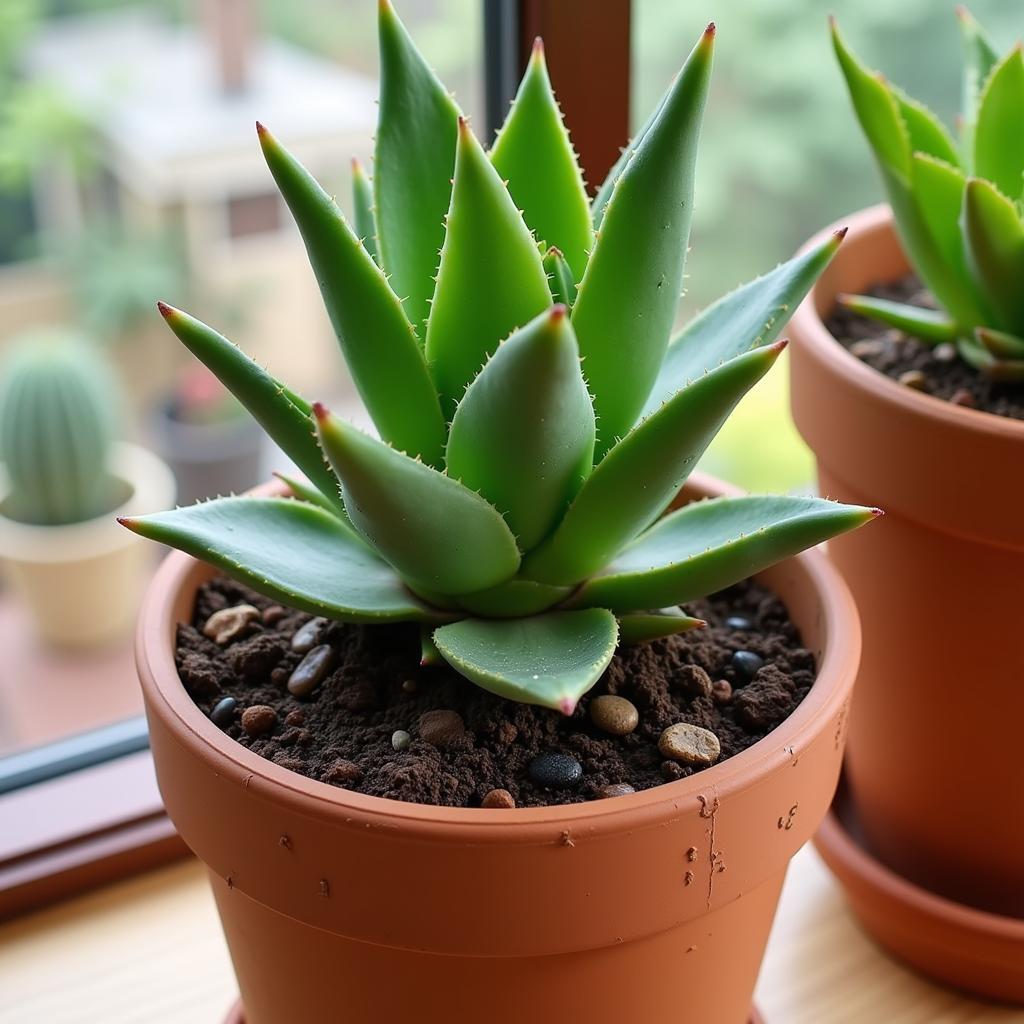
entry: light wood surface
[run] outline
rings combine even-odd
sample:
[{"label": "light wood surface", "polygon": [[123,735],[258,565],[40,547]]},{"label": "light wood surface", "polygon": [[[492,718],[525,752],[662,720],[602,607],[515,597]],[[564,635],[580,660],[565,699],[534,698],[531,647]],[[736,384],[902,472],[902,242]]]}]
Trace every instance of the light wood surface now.
[{"label": "light wood surface", "polygon": [[[203,869],[191,860],[0,927],[0,1024],[220,1024],[236,988]],[[936,987],[885,958],[855,926],[833,881],[812,849],[801,850],[792,865],[756,995],[768,1024],[1024,1024],[1024,1011],[984,1005]]]}]

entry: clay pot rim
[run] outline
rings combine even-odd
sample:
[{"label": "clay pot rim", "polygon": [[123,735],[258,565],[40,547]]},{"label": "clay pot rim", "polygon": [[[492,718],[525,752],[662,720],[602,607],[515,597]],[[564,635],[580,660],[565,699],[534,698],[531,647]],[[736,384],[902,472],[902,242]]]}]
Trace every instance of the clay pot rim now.
[{"label": "clay pot rim", "polygon": [[[957,429],[994,438],[1014,440],[1024,444],[1024,421],[977,409],[966,408],[903,385],[858,359],[837,341],[825,325],[817,307],[820,285],[816,282],[808,296],[799,306],[791,321],[791,328],[822,361],[833,364],[836,372],[849,377],[861,388],[880,402],[902,407],[905,411]],[[799,251],[806,252],[822,245],[839,230],[848,228],[852,235],[864,235],[878,230],[892,221],[891,207],[883,203],[859,210],[816,233]]]},{"label": "clay pot rim", "polygon": [[[839,713],[845,701],[843,680],[855,672],[860,650],[860,625],[853,599],[842,578],[820,550],[811,549],[768,570],[762,576],[795,569],[816,593],[825,642],[814,686],[793,713],[780,726],[741,753],[692,776],[623,797],[582,803],[511,809],[455,808],[398,801],[350,791],[299,775],[251,752],[214,726],[188,695],[178,676],[171,642],[176,624],[173,607],[182,589],[214,575],[216,570],[177,550],[166,556],[150,586],[140,612],[135,646],[137,667],[147,703],[171,726],[181,744],[216,762],[223,773],[288,792],[286,798],[312,815],[340,816],[355,825],[404,829],[428,841],[437,841],[437,825],[460,832],[463,839],[482,844],[549,844],[552,827],[586,827],[590,837],[663,824],[666,812],[705,799],[711,808],[716,801],[746,790],[798,753],[805,739],[820,731],[821,718]],[[701,494],[740,493],[737,489],[705,474],[694,473],[684,488]],[[257,490],[280,490],[271,484]]]}]

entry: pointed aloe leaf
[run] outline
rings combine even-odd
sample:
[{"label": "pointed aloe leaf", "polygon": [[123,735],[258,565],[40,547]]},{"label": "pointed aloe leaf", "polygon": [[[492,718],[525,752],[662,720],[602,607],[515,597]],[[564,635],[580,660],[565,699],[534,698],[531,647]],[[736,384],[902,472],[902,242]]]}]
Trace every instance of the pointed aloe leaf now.
[{"label": "pointed aloe leaf", "polygon": [[982,89],[1000,58],[979,24],[965,7],[957,6],[956,13],[960,24],[964,47],[964,66],[961,103],[962,133],[965,153],[973,155],[973,137]]},{"label": "pointed aloe leaf", "polygon": [[380,95],[373,178],[379,257],[390,277],[393,290],[402,298],[408,318],[418,331],[427,318],[444,230],[443,222],[450,200],[459,108],[424,60],[396,14],[389,0],[381,0],[379,12]]},{"label": "pointed aloe leaf", "polygon": [[796,257],[717,300],[694,318],[671,341],[654,386],[642,412],[642,417],[646,418],[683,387],[706,371],[744,352],[774,342],[796,308],[831,260],[845,235],[844,228],[814,249]]},{"label": "pointed aloe leaf", "polygon": [[314,408],[321,445],[340,479],[351,521],[377,552],[414,586],[450,595],[485,589],[513,577],[521,561],[513,536],[501,515],[480,495],[438,471],[339,421],[318,404]]},{"label": "pointed aloe leaf", "polygon": [[[521,576],[549,583],[573,585],[606,566],[619,551],[663,513],[741,397],[768,371],[784,348],[785,342],[780,342],[738,356],[685,387],[629,433],[593,470],[555,532],[524,559]],[[644,605],[649,608],[677,602],[661,601]]]},{"label": "pointed aloe leaf", "polygon": [[481,687],[499,696],[572,714],[579,699],[597,682],[611,660],[617,644],[618,630],[615,617],[605,609],[589,608],[570,612],[559,611],[533,617],[505,620],[468,619],[438,628],[434,633],[434,641],[445,660],[457,671]]},{"label": "pointed aloe leaf", "polygon": [[998,326],[1012,333],[1024,327],[1024,226],[1016,205],[987,181],[975,177],[967,182],[962,215],[962,227],[968,267],[978,288],[986,297],[995,314]]},{"label": "pointed aloe leaf", "polygon": [[382,437],[391,444],[434,465],[440,464],[445,432],[440,406],[421,348],[397,298],[383,274],[344,219],[335,202],[263,126],[258,129],[266,161],[298,225],[326,307],[354,381],[366,407]]},{"label": "pointed aloe leaf", "polygon": [[1019,44],[993,69],[985,85],[980,100],[974,138],[974,174],[991,182],[1005,195],[1013,199],[1020,199],[1024,190],[1024,62],[1022,49]]},{"label": "pointed aloe leaf", "polygon": [[914,99],[895,87],[890,86],[906,128],[911,155],[917,153],[922,153],[954,166],[960,166],[961,160],[956,144],[946,128],[933,112],[922,103]]},{"label": "pointed aloe leaf", "polygon": [[1024,382],[1024,359],[1009,359],[997,357],[983,344],[973,338],[961,337],[957,343],[958,352],[967,363],[991,380],[1002,382]]},{"label": "pointed aloe leaf", "polygon": [[998,359],[1019,360],[1024,360],[1024,339],[1010,334],[985,327],[977,327],[974,333],[975,340],[990,353]]},{"label": "pointed aloe leaf", "polygon": [[[272,474],[287,486],[295,498],[324,509],[335,515],[339,514],[337,508],[330,500],[308,481],[277,471]],[[359,536],[350,527],[346,516],[343,521],[354,537]],[[363,539],[359,538],[361,544]]]},{"label": "pointed aloe leaf", "polygon": [[658,611],[636,612],[619,616],[620,643],[624,645],[636,645],[704,627],[708,624],[702,619],[691,617],[677,607],[668,607]]},{"label": "pointed aloe leaf", "polygon": [[637,146],[647,133],[656,120],[671,90],[667,90],[660,98],[645,122],[624,148],[607,175],[591,205],[591,211],[595,229],[599,229],[602,222],[605,210],[619,178]]},{"label": "pointed aloe leaf", "polygon": [[943,312],[863,295],[840,295],[837,299],[840,305],[862,316],[876,320],[932,344],[955,341],[960,332],[958,326]]},{"label": "pointed aloe leaf", "polygon": [[169,327],[188,349],[208,367],[259,423],[271,438],[311,480],[319,491],[333,503],[339,512],[343,511],[338,479],[326,464],[316,440],[309,405],[246,355],[236,346],[204,323],[184,312],[161,302],[158,307]]},{"label": "pointed aloe leaf", "polygon": [[582,274],[593,242],[593,230],[588,199],[581,171],[550,82],[542,45],[538,38],[513,104],[491,150],[491,162],[505,181],[512,198],[522,211],[526,223],[539,241],[559,248],[577,277]]},{"label": "pointed aloe leaf", "polygon": [[445,456],[448,475],[482,495],[504,515],[522,551],[528,551],[553,529],[592,468],[595,431],[593,407],[582,376],[577,343],[564,306],[554,306],[514,333],[501,344],[467,390],[455,413]]},{"label": "pointed aloe leaf", "polygon": [[575,299],[576,285],[571,271],[561,251],[557,247],[551,246],[543,258],[543,267],[548,278],[552,299],[555,304],[561,304],[570,310]]},{"label": "pointed aloe leaf", "polygon": [[612,192],[598,237],[578,291],[572,315],[598,420],[598,460],[631,427],[643,407],[661,366],[672,328],[681,287],[692,209],[694,169],[698,138],[710,77],[714,32],[712,26],[697,44],[670,90],[656,120],[637,145]]},{"label": "pointed aloe leaf", "polygon": [[685,602],[716,592],[797,553],[865,523],[879,514],[877,510],[841,504],[817,498],[788,496],[749,496],[698,501],[666,516],[621,553],[600,576],[588,581],[573,599],[573,604],[607,606],[619,613]]},{"label": "pointed aloe leaf", "polygon": [[180,549],[223,570],[233,578],[280,602],[315,614],[350,622],[437,621],[445,617],[416,599],[390,567],[354,538],[337,517],[322,509],[290,498],[220,498],[176,510],[119,520],[126,527],[147,538]]},{"label": "pointed aloe leaf", "polygon": [[891,172],[906,178],[909,172],[910,142],[906,125],[901,115],[899,104],[891,89],[881,76],[868,70],[846,45],[839,32],[836,22],[831,19],[831,30],[834,49],[842,72],[844,76],[855,112],[879,163]]},{"label": "pointed aloe leaf", "polygon": [[460,120],[452,200],[426,337],[426,351],[447,415],[451,415],[464,390],[502,339],[552,304],[547,280],[537,246],[502,181],[464,119]]},{"label": "pointed aloe leaf", "polygon": [[420,667],[429,667],[439,665],[443,660],[433,640],[433,629],[429,626],[420,626],[420,644],[421,648]]},{"label": "pointed aloe leaf", "polygon": [[355,227],[364,247],[373,259],[377,259],[376,229],[372,185],[361,162],[357,158],[353,158],[352,165],[353,203]]}]

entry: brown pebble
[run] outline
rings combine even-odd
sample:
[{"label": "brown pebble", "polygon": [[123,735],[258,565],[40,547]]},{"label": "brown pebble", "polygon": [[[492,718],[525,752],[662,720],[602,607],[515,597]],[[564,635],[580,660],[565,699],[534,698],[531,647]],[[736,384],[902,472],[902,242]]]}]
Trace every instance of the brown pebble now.
[{"label": "brown pebble", "polygon": [[300,708],[296,708],[288,712],[285,720],[285,724],[293,727],[302,726],[305,722],[305,711]]},{"label": "brown pebble", "polygon": [[261,615],[261,619],[264,625],[273,626],[286,617],[287,613],[285,609],[279,605],[271,605],[264,609]]},{"label": "brown pebble", "polygon": [[423,713],[419,720],[418,730],[421,738],[439,748],[445,748],[453,743],[463,736],[465,729],[463,719],[457,712],[450,710],[434,710]]},{"label": "brown pebble", "polygon": [[627,783],[616,783],[607,785],[600,787],[597,791],[597,797],[601,799],[613,798],[632,794],[636,792],[635,788],[631,785]]},{"label": "brown pebble", "polygon": [[933,356],[935,360],[941,363],[950,363],[957,359],[958,353],[954,344],[948,342],[944,342],[936,346],[933,350]]},{"label": "brown pebble", "polygon": [[412,694],[416,692],[418,687],[415,679],[408,679],[402,682],[402,691],[408,694]]},{"label": "brown pebble", "polygon": [[481,802],[481,807],[491,809],[511,809],[515,807],[516,803],[510,792],[504,789],[491,789],[483,798]]},{"label": "brown pebble", "polygon": [[278,666],[272,670],[270,675],[271,681],[277,685],[282,686],[286,685],[290,672],[285,666]]},{"label": "brown pebble", "polygon": [[252,738],[264,735],[273,729],[277,721],[276,711],[271,707],[266,705],[253,705],[243,710],[240,721],[243,731]]},{"label": "brown pebble", "polygon": [[860,359],[869,359],[879,356],[884,353],[886,346],[884,341],[877,339],[864,339],[854,342],[850,347],[850,352],[856,357]]},{"label": "brown pebble", "polygon": [[326,619],[321,617],[314,617],[308,621],[296,631],[291,640],[291,647],[294,652],[305,654],[312,650],[318,644],[320,632],[326,624]]},{"label": "brown pebble", "polygon": [[626,735],[633,732],[639,724],[639,712],[633,703],[623,697],[612,695],[602,695],[591,701],[589,707],[590,719],[596,727],[611,735],[618,736]]},{"label": "brown pebble", "polygon": [[976,402],[973,394],[968,388],[961,388],[954,392],[949,401],[953,404],[964,407],[971,408],[975,408]]},{"label": "brown pebble", "polygon": [[292,694],[299,697],[309,696],[319,685],[327,673],[333,658],[334,651],[327,643],[313,648],[305,656],[289,677],[287,687]]},{"label": "brown pebble", "polygon": [[711,696],[716,704],[727,704],[731,701],[733,692],[731,683],[725,679],[715,681],[712,686]]},{"label": "brown pebble", "polygon": [[924,373],[920,370],[912,369],[901,373],[897,379],[900,384],[906,387],[921,391],[925,390],[927,383],[927,379]]},{"label": "brown pebble", "polygon": [[213,613],[206,621],[203,627],[203,633],[206,637],[211,638],[219,645],[226,645],[241,635],[251,623],[260,617],[260,611],[253,606],[248,604],[243,604],[222,609]]},{"label": "brown pebble", "polygon": [[711,731],[689,723],[678,723],[666,728],[659,739],[658,748],[663,756],[687,765],[701,767],[713,764],[717,761],[721,753],[721,747],[717,736]]},{"label": "brown pebble", "polygon": [[336,784],[345,785],[357,782],[362,778],[362,771],[358,765],[348,759],[338,759],[326,772],[323,777],[323,781]]},{"label": "brown pebble", "polygon": [[712,695],[712,680],[706,671],[698,665],[684,665],[680,670],[679,677],[684,689],[698,696],[706,697]]}]

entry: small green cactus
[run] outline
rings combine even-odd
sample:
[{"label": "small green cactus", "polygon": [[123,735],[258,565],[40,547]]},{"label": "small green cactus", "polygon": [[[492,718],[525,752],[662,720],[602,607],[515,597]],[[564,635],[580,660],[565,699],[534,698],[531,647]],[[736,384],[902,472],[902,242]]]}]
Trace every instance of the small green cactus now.
[{"label": "small green cactus", "polygon": [[35,525],[52,526],[81,522],[110,512],[123,498],[123,486],[108,472],[108,460],[116,424],[117,391],[111,374],[95,349],[84,340],[63,332],[54,331],[29,334],[13,344],[0,372],[0,460],[6,472],[8,489],[2,512],[12,519]]},{"label": "small green cactus", "polygon": [[1024,155],[1024,57],[1019,44],[1001,59],[973,17],[961,6],[956,10],[965,40],[965,56],[959,137],[956,141],[930,110],[861,64],[845,44],[833,19],[833,43],[859,121],[878,161],[902,243],[914,270],[943,308],[939,312],[866,296],[841,296],[840,303],[931,344],[954,343],[962,359],[992,380],[1024,381]]},{"label": "small green cactus", "polygon": [[570,712],[608,665],[617,644],[643,642],[702,625],[677,607],[873,518],[874,510],[804,497],[742,497],[700,502],[662,516],[735,404],[778,359],[781,326],[833,256],[842,234],[721,299],[671,339],[687,247],[697,138],[709,80],[714,28],[708,27],[649,123],[626,151],[591,207],[538,45],[499,139],[487,154],[384,0],[380,12],[382,84],[373,191],[357,170],[355,232],[333,201],[265,128],[257,126],[267,163],[299,227],[345,358],[382,440],[367,436],[297,395],[200,321],[161,302],[160,310],[179,339],[220,377],[309,478],[289,482],[297,498],[228,498],[123,521],[132,530],[200,557],[276,600],[321,615],[363,624],[407,620],[422,623],[424,661],[445,660],[468,679],[504,697]]}]

